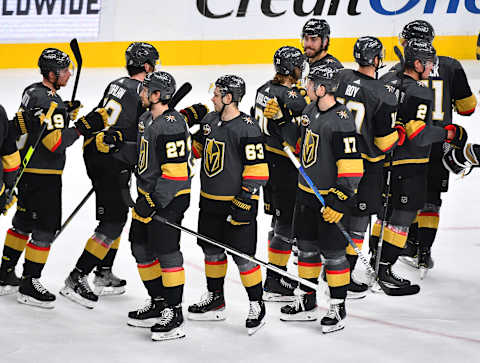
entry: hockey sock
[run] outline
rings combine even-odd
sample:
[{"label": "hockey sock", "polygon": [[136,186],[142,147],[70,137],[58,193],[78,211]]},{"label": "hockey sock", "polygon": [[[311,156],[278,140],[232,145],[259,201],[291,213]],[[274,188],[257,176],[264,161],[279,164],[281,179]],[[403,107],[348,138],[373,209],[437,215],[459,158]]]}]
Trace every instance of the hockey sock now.
[{"label": "hockey sock", "polygon": [[208,291],[223,291],[224,281],[226,275],[228,263],[227,256],[223,253],[216,255],[205,255],[205,270],[207,281],[207,287]]},{"label": "hockey sock", "polygon": [[[308,252],[300,250],[298,260],[298,271],[299,277],[306,279],[318,285],[318,280],[320,273],[322,264],[319,252]],[[301,290],[308,292],[314,291],[313,289],[302,284],[300,284]]]},{"label": "hockey sock", "polygon": [[[353,271],[358,258],[358,256],[354,249],[349,244],[346,249],[346,256],[348,261],[350,265],[350,271]],[[350,236],[351,236],[352,240],[358,248],[359,249],[361,250],[363,245],[364,239],[364,234],[366,233],[358,232],[349,232]]]},{"label": "hockey sock", "polygon": [[183,266],[178,266],[174,267],[167,267],[169,268],[162,267],[162,280],[164,288],[165,295],[164,295],[169,305],[176,305],[181,303],[183,294],[183,289],[185,281],[185,272]]},{"label": "hockey sock", "polygon": [[418,218],[418,240],[420,248],[431,248],[437,233],[439,222],[439,206],[437,210],[423,210],[419,213]]},{"label": "hockey sock", "polygon": [[96,266],[104,259],[113,241],[101,233],[95,232],[89,239],[86,244],[85,248],[77,262],[76,267],[79,270],[83,273],[86,274],[90,273],[93,269]]},{"label": "hockey sock", "polygon": [[28,277],[36,278],[40,278],[43,269],[47,261],[50,250],[50,242],[43,242],[31,240],[26,245],[25,259],[23,272],[23,276]]},{"label": "hockey sock", "polygon": [[99,262],[98,267],[101,268],[103,267],[111,269],[113,265],[116,255],[117,254],[120,242],[120,237],[114,240],[114,241],[103,260]]},{"label": "hockey sock", "polygon": [[381,258],[381,262],[388,262],[394,264],[401,253],[405,245],[407,238],[409,227],[396,225],[387,224],[385,227],[383,242],[383,246]]},{"label": "hockey sock", "polygon": [[345,299],[346,297],[348,285],[350,284],[350,269],[346,257],[334,252],[330,252],[325,256],[326,260],[325,265],[327,282],[329,287],[330,293],[330,297],[336,299]]},{"label": "hockey sock", "polygon": [[263,295],[262,282],[262,277],[260,267],[258,264],[251,262],[247,262],[238,266],[242,283],[246,290],[250,301],[254,301],[261,300]]},{"label": "hockey sock", "polygon": [[147,263],[138,263],[137,266],[139,273],[141,279],[144,285],[147,290],[150,297],[155,297],[164,296],[165,294],[162,278],[162,270],[159,261],[155,259],[155,261]]},{"label": "hockey sock", "polygon": [[[274,235],[269,242],[268,253],[268,259],[269,263],[283,270],[287,269],[287,265],[291,252],[291,243],[285,241],[282,237],[278,235]],[[281,278],[279,274],[271,270],[267,269],[267,277],[272,277],[277,279]]]},{"label": "hockey sock", "polygon": [[15,267],[22,253],[26,246],[28,239],[28,235],[23,234],[19,233],[13,229],[8,229],[5,240],[2,259],[1,264],[1,268],[6,270]]}]

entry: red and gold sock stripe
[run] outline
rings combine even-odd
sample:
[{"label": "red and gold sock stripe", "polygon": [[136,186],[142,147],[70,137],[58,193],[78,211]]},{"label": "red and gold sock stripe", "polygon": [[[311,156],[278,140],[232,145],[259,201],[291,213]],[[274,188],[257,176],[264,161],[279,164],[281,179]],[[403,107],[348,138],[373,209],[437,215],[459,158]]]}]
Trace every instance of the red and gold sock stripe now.
[{"label": "red and gold sock stripe", "polygon": [[417,215],[418,227],[419,228],[425,228],[438,229],[439,221],[439,213],[437,212],[421,212]]},{"label": "red and gold sock stripe", "polygon": [[185,272],[183,267],[173,267],[169,268],[162,268],[162,277],[163,285],[166,287],[174,287],[182,285],[185,283]]},{"label": "red and gold sock stripe", "polygon": [[401,230],[396,226],[390,225],[388,224],[385,228],[383,239],[386,242],[399,248],[404,248],[407,238],[408,234],[408,230],[406,231]]},{"label": "red and gold sock stripe", "polygon": [[261,283],[262,281],[262,277],[260,267],[261,266],[257,265],[251,269],[247,271],[240,271],[240,275],[242,283],[244,287],[249,287],[254,286]]},{"label": "red and gold sock stripe", "polygon": [[350,270],[351,269],[347,268],[346,269],[338,270],[332,270],[326,269],[326,273],[327,281],[329,287],[339,287],[347,285],[350,283]]},{"label": "red and gold sock stripe", "polygon": [[100,239],[95,235],[90,238],[89,238],[85,247],[85,250],[99,259],[102,260],[104,259],[110,247],[106,242],[101,239]]},{"label": "red and gold sock stripe", "polygon": [[219,261],[209,261],[205,260],[205,272],[207,277],[212,278],[223,278],[226,276],[228,263],[227,259]]},{"label": "red and gold sock stripe", "polygon": [[315,262],[311,263],[302,261],[298,261],[298,271],[299,277],[307,279],[312,279],[310,278],[317,279],[319,277],[322,264],[321,262]]},{"label": "red and gold sock stripe", "polygon": [[[364,239],[360,239],[352,238],[352,240],[358,248],[359,249],[361,250],[363,245]],[[357,254],[351,245],[349,244],[346,249],[346,254],[353,255],[357,255]]]},{"label": "red and gold sock stripe", "polygon": [[13,249],[17,251],[22,252],[27,244],[28,238],[28,236],[18,233],[11,229],[10,228],[7,232],[4,245]]},{"label": "red and gold sock stripe", "polygon": [[50,251],[50,247],[43,247],[37,246],[31,242],[29,242],[26,246],[25,259],[32,262],[40,264],[45,264],[48,258],[49,253]]},{"label": "red and gold sock stripe", "polygon": [[291,250],[282,250],[276,249],[269,247],[268,249],[268,253],[269,263],[271,263],[278,266],[282,266],[283,267],[287,265],[291,252]]},{"label": "red and gold sock stripe", "polygon": [[137,264],[138,271],[142,281],[149,281],[162,277],[162,270],[160,264],[158,260],[155,260],[154,262],[146,264]]},{"label": "red and gold sock stripe", "polygon": [[120,237],[116,238],[118,239],[115,239],[110,248],[112,249],[116,249],[118,250],[120,242]]}]

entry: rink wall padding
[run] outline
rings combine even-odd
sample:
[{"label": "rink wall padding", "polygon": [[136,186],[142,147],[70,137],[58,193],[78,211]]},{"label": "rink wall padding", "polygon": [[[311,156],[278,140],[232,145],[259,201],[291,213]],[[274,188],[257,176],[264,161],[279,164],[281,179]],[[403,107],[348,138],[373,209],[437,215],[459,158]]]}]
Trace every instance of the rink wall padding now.
[{"label": "rink wall padding", "polygon": [[[301,47],[300,39],[246,39],[244,40],[207,40],[175,41],[149,41],[158,49],[162,65],[171,66],[198,65],[257,64],[271,64],[275,50],[282,46],[287,45]],[[55,47],[71,53],[69,43],[9,43],[0,45],[0,68],[36,68],[38,57],[43,49],[47,47]],[[79,42],[85,67],[125,67],[124,53],[130,41],[116,41],[114,42]],[[468,35],[462,36],[437,36],[433,42],[439,55],[447,55],[459,59],[476,59],[477,37]],[[329,52],[343,62],[353,62],[353,48],[356,38],[332,38]],[[386,61],[396,60],[393,50],[393,46],[398,44],[398,37],[380,37],[386,49]],[[148,41],[148,39],[138,39],[138,41]]]}]

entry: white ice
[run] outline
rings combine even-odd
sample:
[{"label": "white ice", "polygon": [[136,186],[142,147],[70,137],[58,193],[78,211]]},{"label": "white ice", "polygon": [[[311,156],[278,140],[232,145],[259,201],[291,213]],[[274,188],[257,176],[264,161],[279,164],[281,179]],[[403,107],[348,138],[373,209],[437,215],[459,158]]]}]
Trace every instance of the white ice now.
[{"label": "white ice", "polygon": [[[0,298],[0,362],[83,362],[124,362],[147,361],[170,362],[287,362],[293,361],[364,362],[480,362],[479,229],[480,194],[478,187],[479,174],[475,169],[471,175],[462,179],[452,176],[450,192],[444,195],[439,230],[433,250],[435,267],[422,282],[418,273],[398,264],[397,271],[421,285],[422,290],[418,295],[407,297],[393,297],[369,294],[366,299],[347,303],[348,319],[344,331],[323,336],[318,322],[300,323],[279,321],[281,303],[267,303],[267,325],[250,338],[244,326],[248,310],[248,302],[235,265],[231,259],[225,287],[228,318],[223,322],[185,322],[186,339],[152,343],[148,329],[133,328],[126,325],[127,312],[142,304],[147,295],[139,278],[128,240],[129,222],[122,235],[122,242],[114,267],[115,273],[128,280],[126,295],[101,298],[95,310],[88,310],[58,295],[64,280],[74,265],[96,225],[93,196],[54,244],[42,277],[43,284],[57,295],[56,308],[48,311],[18,304],[14,295]],[[184,67],[164,67],[176,77],[178,85],[190,80],[194,89],[179,106],[201,101],[210,105],[208,87],[219,75],[233,73],[243,76],[249,88],[240,108],[247,113],[254,100],[256,88],[272,76],[271,65]],[[81,152],[81,140],[68,149],[67,163],[63,178],[63,218],[64,220],[92,186],[86,175]],[[186,281],[184,297],[184,309],[199,298],[205,289],[203,254],[192,237],[182,234],[182,249],[185,259]],[[0,70],[0,100],[11,118],[18,107],[24,87],[41,79],[37,69],[22,70]],[[97,104],[107,83],[125,73],[124,69],[83,69],[78,92],[86,113]],[[480,109],[470,118],[454,115],[454,121],[467,127],[471,141],[480,142]],[[191,205],[183,224],[195,230],[198,216],[199,180],[198,175],[194,179]],[[257,257],[267,261],[266,237],[271,220],[261,212],[259,222]],[[463,62],[474,93],[479,97],[480,71],[477,61]],[[0,216],[0,239],[10,226],[13,214],[12,209],[7,216]],[[319,292],[320,316],[325,313],[327,304],[323,294]],[[60,92],[64,99],[70,99],[72,80],[69,87]],[[22,271],[23,257],[17,267],[17,275]],[[364,269],[360,260],[357,265],[362,277]],[[288,269],[295,274],[297,269],[291,264]],[[365,243],[365,254],[369,246]]]}]

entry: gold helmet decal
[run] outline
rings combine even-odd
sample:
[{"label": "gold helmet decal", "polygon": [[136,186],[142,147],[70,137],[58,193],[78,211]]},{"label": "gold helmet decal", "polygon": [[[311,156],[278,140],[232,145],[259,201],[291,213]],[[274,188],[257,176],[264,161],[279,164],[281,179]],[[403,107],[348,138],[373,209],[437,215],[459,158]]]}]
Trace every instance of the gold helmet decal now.
[{"label": "gold helmet decal", "polygon": [[204,150],[204,170],[207,176],[212,177],[218,174],[223,170],[224,164],[225,143],[217,141],[214,139],[207,138]]},{"label": "gold helmet decal", "polygon": [[319,135],[314,133],[309,129],[307,129],[304,140],[302,154],[302,163],[305,168],[312,166],[316,162],[317,158],[317,154],[319,139]]}]

